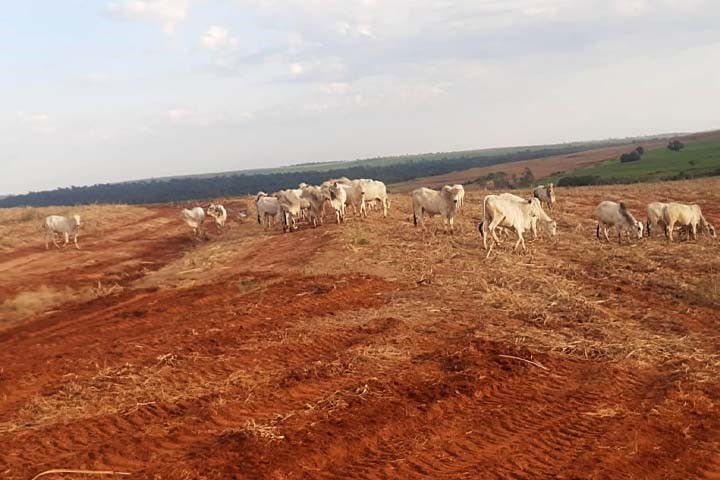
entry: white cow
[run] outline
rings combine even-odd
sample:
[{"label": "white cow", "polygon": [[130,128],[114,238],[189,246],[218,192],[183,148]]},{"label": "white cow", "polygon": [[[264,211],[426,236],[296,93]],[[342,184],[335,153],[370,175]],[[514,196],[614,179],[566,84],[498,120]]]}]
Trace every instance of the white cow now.
[{"label": "white cow", "polygon": [[337,182],[338,186],[345,189],[346,197],[346,206],[352,206],[355,214],[363,215],[365,211],[365,193],[363,189],[363,183],[359,180],[354,180],[347,183],[341,182]]},{"label": "white cow", "polygon": [[456,184],[452,187],[459,191],[458,204],[458,209],[461,209],[464,203],[465,190],[462,184]]},{"label": "white cow", "polygon": [[[369,179],[362,179],[361,182],[365,202],[379,202],[383,209],[383,217],[386,218],[389,204],[386,185],[383,182]],[[367,208],[363,208],[365,217],[367,215]]]},{"label": "white cow", "polygon": [[62,216],[52,215],[45,218],[43,225],[45,236],[45,243],[46,251],[49,247],[49,239],[51,239],[56,247],[61,248],[55,237],[56,233],[64,235],[64,246],[68,245],[70,235],[73,235],[73,242],[76,248],[79,249],[78,240],[77,242],[80,225],[80,215],[73,215],[70,219]]},{"label": "white cow", "polygon": [[220,204],[211,204],[207,210],[207,215],[213,218],[218,228],[218,229],[222,230],[226,224],[227,218],[227,212],[224,206]]},{"label": "white cow", "polygon": [[298,218],[306,219],[310,219],[310,211],[311,207],[309,201],[303,197],[303,191],[308,185],[305,183],[300,183],[298,188],[288,190],[293,192],[296,195],[300,201],[300,214]]},{"label": "white cow", "polygon": [[181,212],[180,218],[190,227],[192,228],[195,237],[200,237],[203,233],[203,225],[205,218],[205,211],[200,207],[194,207],[192,210],[184,209]]},{"label": "white cow", "polygon": [[646,228],[648,237],[650,237],[654,228],[657,227],[663,229],[667,235],[666,229],[666,225],[663,218],[663,208],[669,204],[660,202],[653,202],[648,205],[646,211],[647,215],[647,219]]},{"label": "white cow", "polygon": [[297,229],[297,220],[302,214],[302,207],[303,203],[294,190],[282,190],[275,194],[278,200],[280,209],[280,215],[283,227],[283,232],[292,231]]},{"label": "white cow", "polygon": [[309,219],[314,228],[319,224],[322,225],[323,221],[323,208],[325,203],[331,201],[331,196],[329,191],[313,186],[309,186],[305,185],[305,187],[301,189],[300,199],[308,202],[309,208]]},{"label": "white cow", "polygon": [[322,187],[322,190],[330,196],[330,204],[334,211],[336,217],[336,221],[338,224],[344,222],[345,210],[347,198],[346,189],[336,183],[331,185]]},{"label": "white cow", "polygon": [[553,183],[549,183],[547,186],[541,185],[537,186],[533,191],[533,197],[540,199],[541,205],[546,204],[551,211],[553,206],[556,201]]},{"label": "white cow", "polygon": [[610,201],[603,201],[596,207],[595,216],[598,222],[596,233],[597,238],[600,239],[600,229],[602,227],[605,238],[609,243],[608,228],[615,226],[618,231],[618,242],[621,243],[622,239],[622,231],[627,229],[636,233],[637,238],[642,238],[643,234],[643,226],[642,222],[637,221],[633,215],[628,211],[624,203],[618,203]]},{"label": "white cow", "polygon": [[278,199],[274,197],[262,196],[256,200],[257,220],[258,224],[262,224],[265,229],[269,228],[274,225],[280,214],[280,208]]},{"label": "white cow", "polygon": [[688,228],[690,238],[697,239],[697,232],[699,226],[702,229],[707,229],[713,239],[716,237],[715,228],[707,222],[703,215],[699,205],[695,204],[691,205],[676,203],[669,203],[663,207],[663,220],[666,225],[666,230],[669,241],[673,240],[672,234],[675,226],[677,225]]},{"label": "white cow", "polygon": [[[540,202],[537,198],[523,199],[511,194],[487,195],[483,200],[483,222],[478,225],[478,229],[483,238],[483,247],[488,250],[486,258],[489,256],[494,245],[500,242],[496,234],[496,227],[501,227],[514,230],[518,237],[517,241],[514,246],[514,250],[521,246],[526,251],[526,247],[523,235],[527,229],[532,229],[537,217],[549,223],[553,235],[555,230],[555,223],[543,211]],[[489,250],[487,244],[488,235],[492,241]]]},{"label": "white cow", "polygon": [[413,222],[416,227],[420,222],[420,226],[424,229],[424,215],[426,212],[429,216],[440,215],[443,221],[443,231],[447,233],[447,225],[449,224],[451,233],[454,233],[454,218],[457,212],[460,192],[456,189],[448,185],[444,185],[439,191],[423,187],[415,190],[411,193],[413,206]]},{"label": "white cow", "polygon": [[[538,220],[542,221],[551,235],[551,236],[555,236],[557,232],[557,223],[551,218],[550,218],[542,208],[541,204],[533,204],[533,205],[530,211],[530,215],[525,218],[525,231],[530,230],[533,234],[533,240],[538,238],[537,230],[538,232],[537,224]],[[496,196],[507,199],[522,203],[526,203],[531,199],[526,199],[510,193],[502,193]],[[513,227],[504,226],[502,222],[496,226],[506,231],[513,230]],[[483,234],[483,221],[478,227],[478,228],[482,236]]]}]

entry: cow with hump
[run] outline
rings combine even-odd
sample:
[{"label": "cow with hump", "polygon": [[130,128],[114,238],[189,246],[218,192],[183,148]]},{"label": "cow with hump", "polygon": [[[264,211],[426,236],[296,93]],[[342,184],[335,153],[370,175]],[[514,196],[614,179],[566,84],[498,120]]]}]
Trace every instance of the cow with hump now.
[{"label": "cow with hump", "polygon": [[203,229],[203,225],[205,220],[205,212],[202,207],[195,207],[192,209],[183,209],[180,215],[181,219],[192,229],[195,237],[198,238],[204,233]]},{"label": "cow with hump", "polygon": [[412,191],[413,215],[413,221],[415,226],[419,224],[424,229],[424,215],[427,214],[430,216],[441,215],[443,223],[443,231],[447,234],[447,226],[449,225],[451,233],[454,233],[454,218],[458,211],[459,198],[461,194],[459,190],[446,184],[438,191],[423,187]]},{"label": "cow with hump", "polygon": [[683,227],[687,227],[691,238],[697,239],[697,233],[698,229],[707,230],[712,238],[716,237],[715,229],[703,216],[700,206],[696,204],[689,205],[678,203],[668,203],[663,208],[663,221],[666,226],[666,231],[669,241],[673,241],[673,230],[676,225]]},{"label": "cow with hump", "polygon": [[[521,246],[523,250],[527,250],[523,235],[528,229],[533,230],[537,218],[548,222],[552,234],[555,235],[556,225],[544,212],[537,198],[524,199],[511,194],[486,195],[483,201],[483,221],[478,225],[478,229],[483,238],[483,245],[488,251],[486,259],[490,254],[494,245],[500,243],[496,233],[496,228],[501,227],[515,231],[518,238],[514,246],[515,251]],[[488,250],[487,242],[488,235],[492,240]]]},{"label": "cow with hump", "polygon": [[622,232],[627,231],[634,232],[637,238],[641,239],[643,235],[643,224],[635,219],[635,218],[629,211],[623,202],[603,201],[596,207],[595,216],[597,220],[596,236],[599,240],[601,227],[607,241],[609,242],[608,229],[614,227],[618,230],[618,242],[622,243]]},{"label": "cow with hump", "polygon": [[[496,196],[506,200],[532,205],[530,209],[521,208],[524,223],[523,232],[530,230],[533,234],[533,239],[538,239],[538,219],[542,222],[548,232],[554,237],[557,232],[557,223],[545,213],[539,202],[532,202],[531,199],[526,199],[510,193],[502,193]],[[509,209],[506,213],[500,212],[490,211],[491,221],[498,218],[496,226],[492,227],[493,233],[496,228],[502,228],[504,232],[511,230],[517,231],[513,226],[513,222],[510,213]],[[478,226],[479,233],[484,237],[484,231],[485,221],[483,220]],[[502,219],[495,213],[502,213]],[[491,202],[495,205],[495,201]]]},{"label": "cow with hump", "polygon": [[64,239],[64,246],[68,245],[70,235],[73,235],[73,242],[76,248],[79,249],[78,241],[78,237],[80,225],[80,215],[73,215],[70,219],[63,216],[52,215],[45,218],[43,225],[45,236],[45,245],[46,251],[49,247],[49,240],[52,239],[54,245],[58,248],[61,248],[55,237],[56,233],[63,235]]}]

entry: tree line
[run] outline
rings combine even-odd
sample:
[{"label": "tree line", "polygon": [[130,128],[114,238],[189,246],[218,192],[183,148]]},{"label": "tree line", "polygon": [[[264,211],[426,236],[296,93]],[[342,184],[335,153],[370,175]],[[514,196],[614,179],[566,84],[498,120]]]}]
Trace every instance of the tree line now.
[{"label": "tree line", "polygon": [[[98,203],[119,203],[132,204],[161,203],[253,194],[261,190],[269,192],[295,187],[301,182],[319,184],[331,177],[372,178],[390,184],[427,176],[442,175],[450,172],[511,162],[579,152],[591,147],[578,145],[567,145],[517,151],[492,155],[481,155],[454,157],[450,155],[439,159],[410,161],[379,166],[368,166],[360,165],[323,171],[304,171],[261,174],[234,174],[212,177],[188,177],[121,183],[98,184],[89,186],[61,188],[49,191],[32,192],[0,199],[0,207],[67,205]],[[524,176],[523,181],[529,180]]]}]

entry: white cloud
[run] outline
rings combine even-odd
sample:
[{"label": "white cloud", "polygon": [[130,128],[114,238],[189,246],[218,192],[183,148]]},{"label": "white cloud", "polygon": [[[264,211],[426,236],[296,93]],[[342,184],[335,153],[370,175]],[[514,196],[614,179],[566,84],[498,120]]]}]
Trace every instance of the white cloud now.
[{"label": "white cloud", "polygon": [[98,84],[107,82],[111,80],[111,76],[109,74],[97,72],[91,72],[86,77],[87,81]]},{"label": "white cloud", "polygon": [[18,112],[18,118],[21,124],[40,125],[46,125],[50,120],[50,116],[46,113],[36,113]]},{"label": "white cloud", "polygon": [[340,82],[335,82],[324,85],[321,89],[324,93],[336,95],[344,95],[350,92],[351,87],[348,83]]},{"label": "white cloud", "polygon": [[228,30],[220,26],[214,25],[209,27],[207,31],[200,37],[200,43],[204,48],[212,50],[233,50],[237,48],[239,44],[238,39],[232,35]]},{"label": "white cloud", "polygon": [[166,34],[172,34],[176,26],[187,19],[189,6],[189,0],[126,0],[118,2],[110,2],[106,7],[108,12],[115,17],[131,20],[145,21],[160,24]]},{"label": "white cloud", "polygon": [[190,111],[186,109],[182,108],[172,108],[167,111],[167,116],[170,120],[174,122],[181,121],[190,117]]},{"label": "white cloud", "polygon": [[289,69],[290,73],[294,76],[298,76],[302,74],[304,70],[302,65],[298,63],[293,63],[289,65]]}]

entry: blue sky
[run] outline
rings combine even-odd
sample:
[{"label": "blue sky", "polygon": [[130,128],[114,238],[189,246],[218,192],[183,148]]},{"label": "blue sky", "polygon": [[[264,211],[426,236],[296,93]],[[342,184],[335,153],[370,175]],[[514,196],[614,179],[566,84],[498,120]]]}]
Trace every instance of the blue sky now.
[{"label": "blue sky", "polygon": [[273,166],[312,161],[347,160],[373,156],[553,142],[720,128],[720,2],[708,0],[99,0],[27,1],[0,2],[0,165],[0,194],[151,177]]}]

